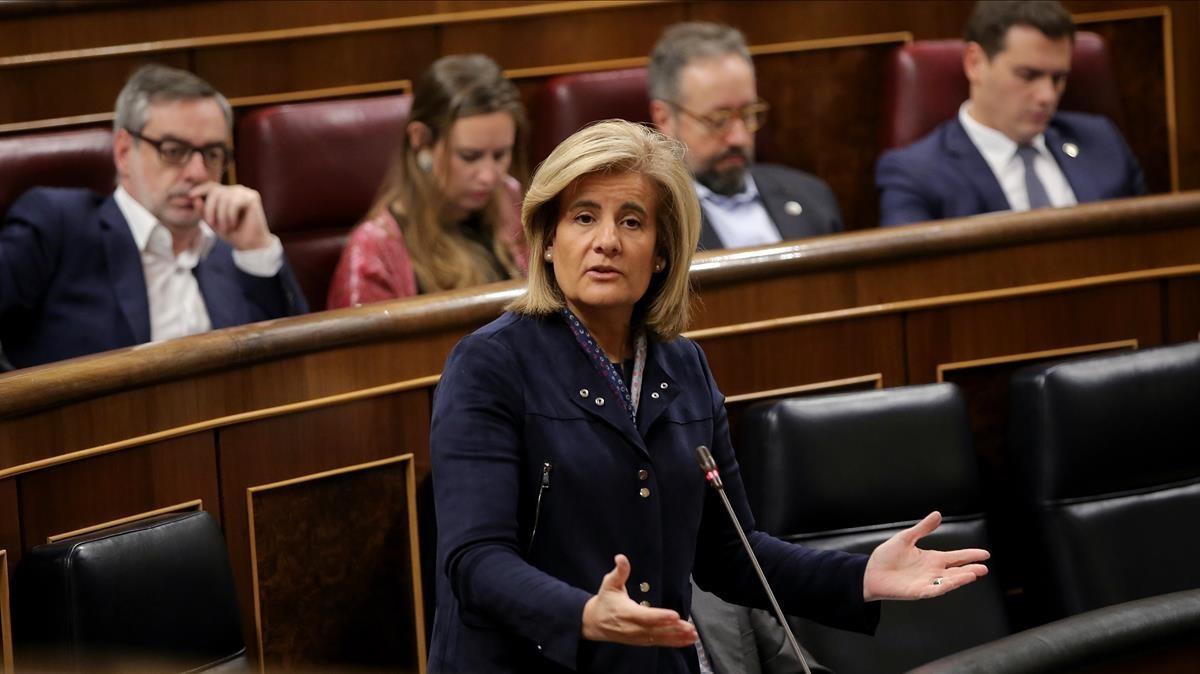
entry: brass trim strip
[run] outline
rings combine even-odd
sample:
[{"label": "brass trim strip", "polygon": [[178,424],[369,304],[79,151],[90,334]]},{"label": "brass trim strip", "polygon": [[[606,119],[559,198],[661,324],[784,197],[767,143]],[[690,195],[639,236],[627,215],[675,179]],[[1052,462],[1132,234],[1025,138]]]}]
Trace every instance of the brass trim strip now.
[{"label": "brass trim strip", "polygon": [[913,42],[913,34],[909,31],[897,31],[891,32],[866,34],[774,43],[748,47],[752,56],[772,55],[781,53],[811,51],[883,44],[898,43],[907,44]]},{"label": "brass trim strip", "polygon": [[337,86],[277,93],[246,96],[230,99],[231,107],[238,108],[280,104],[300,101],[334,99],[368,94],[385,93],[410,93],[412,88],[412,80],[400,79],[362,84]]},{"label": "brass trim strip", "polygon": [[853,385],[874,382],[874,389],[878,390],[883,387],[883,375],[879,373],[860,376],[773,389],[735,395],[726,397],[726,405],[739,403],[800,393],[849,387]]},{"label": "brass trim strip", "polygon": [[258,493],[353,472],[360,472],[397,463],[405,463],[409,524],[409,543],[412,574],[411,578],[414,606],[415,640],[420,674],[425,674],[427,655],[425,649],[424,605],[422,592],[417,515],[414,454],[408,453],[383,459],[300,476],[267,484],[251,486],[246,489],[247,505],[247,525],[249,534],[254,608],[259,670],[263,674],[265,670],[257,548],[254,521],[254,495]]},{"label": "brass trim strip", "polygon": [[[407,93],[412,90],[411,80],[392,80],[390,81],[248,96],[230,99],[231,106],[238,108],[311,100],[328,99],[392,91]],[[910,43],[914,37],[908,32],[892,32],[835,38],[775,43],[751,47],[751,54],[756,56],[891,43]],[[504,70],[504,74],[510,80],[546,77],[558,75],[621,69],[645,66],[649,59],[645,56],[630,57]],[[23,132],[112,121],[114,112],[100,113],[0,124],[0,134]]]},{"label": "brass trim strip", "polygon": [[44,119],[0,124],[0,134],[34,131],[84,125],[103,122],[111,122],[114,117],[114,112],[105,112]]},{"label": "brass trim strip", "polygon": [[939,364],[936,371],[936,381],[942,384],[946,372],[994,365],[1062,356],[1067,356],[1125,349],[1136,350],[1140,347],[1136,338],[1109,342],[1015,354]]},{"label": "brass trim strip", "polygon": [[0,471],[0,479],[27,472],[91,457],[136,446],[173,438],[219,427],[356,401],[436,385],[441,377],[437,374],[344,393],[214,418],[68,453],[19,465]]},{"label": "brass trim strip", "polygon": [[1178,129],[1176,103],[1176,89],[1174,59],[1173,16],[1170,7],[1164,6],[1114,10],[1085,13],[1072,16],[1076,24],[1095,23],[1160,17],[1162,21],[1163,60],[1168,139],[1168,158],[1172,192],[1180,192],[1179,165]]},{"label": "brass trim strip", "polygon": [[193,38],[183,38],[11,56],[0,58],[0,69],[7,68],[122,56],[236,45],[256,44],[371,32],[393,29],[468,23],[498,19],[511,19],[609,9],[632,6],[659,4],[664,0],[574,0],[564,2],[532,3],[525,6],[455,12],[445,12],[412,16],[218,35]]},{"label": "brass trim strip", "polygon": [[[361,95],[392,92],[397,93],[410,93],[412,87],[411,80],[403,79],[354,85],[350,85],[247,96],[229,99],[231,106],[237,109],[302,101],[335,99]],[[84,125],[103,122],[111,122],[114,117],[114,112],[106,112],[13,123],[0,124],[0,134],[33,131],[53,128]]]},{"label": "brass trim strip", "polygon": [[[842,37],[773,43],[748,47],[752,56],[764,56],[785,53],[791,53],[892,43],[910,43],[913,39],[912,33],[906,31],[896,32],[868,34]],[[650,60],[647,56],[621,58],[511,69],[503,71],[508,79],[525,79],[586,72],[593,72],[622,69],[646,66]]]},{"label": "brass trim strip", "polygon": [[1075,24],[1093,23],[1133,19],[1160,17],[1170,13],[1169,8],[1164,6],[1153,6],[1149,7],[1122,9],[1080,13],[1071,15]]},{"label": "brass trim strip", "polygon": [[7,561],[7,553],[6,549],[0,549],[0,663],[4,674],[12,674],[15,670],[14,666],[11,630],[10,599],[10,591]]},{"label": "brass trim strip", "polygon": [[47,543],[54,543],[61,540],[91,533],[105,529],[156,516],[174,512],[194,511],[200,511],[204,510],[202,498],[188,501],[152,510],[105,522],[63,533],[55,534],[47,537]]},{"label": "brass trim strip", "polygon": [[1200,264],[1193,264],[1104,275],[1007,288],[956,294],[805,314],[689,331],[682,334],[693,340],[713,339],[755,332],[762,332],[801,325],[812,325],[850,318],[864,318],[911,311],[1026,296],[1034,296],[1072,290],[1113,285],[1134,281],[1162,279],[1200,273]]}]

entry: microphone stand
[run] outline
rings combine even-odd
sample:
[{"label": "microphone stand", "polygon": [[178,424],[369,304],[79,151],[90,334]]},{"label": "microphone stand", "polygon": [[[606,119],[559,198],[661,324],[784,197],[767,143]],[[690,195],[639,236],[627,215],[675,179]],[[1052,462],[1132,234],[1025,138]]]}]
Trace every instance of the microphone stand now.
[{"label": "microphone stand", "polygon": [[701,445],[695,449],[698,462],[707,482],[719,495],[748,555],[771,604],[777,618],[782,626],[791,647],[802,666],[805,674],[812,674],[809,666],[772,590],[731,504],[727,496],[713,456],[707,446]]}]

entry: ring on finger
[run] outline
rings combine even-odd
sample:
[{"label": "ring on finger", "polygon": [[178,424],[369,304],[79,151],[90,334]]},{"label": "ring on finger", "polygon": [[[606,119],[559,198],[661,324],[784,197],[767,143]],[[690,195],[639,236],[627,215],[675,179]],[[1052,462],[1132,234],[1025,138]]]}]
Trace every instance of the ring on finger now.
[{"label": "ring on finger", "polygon": [[939,586],[943,584],[944,578],[942,577],[935,577],[932,581],[932,585],[937,586]]}]

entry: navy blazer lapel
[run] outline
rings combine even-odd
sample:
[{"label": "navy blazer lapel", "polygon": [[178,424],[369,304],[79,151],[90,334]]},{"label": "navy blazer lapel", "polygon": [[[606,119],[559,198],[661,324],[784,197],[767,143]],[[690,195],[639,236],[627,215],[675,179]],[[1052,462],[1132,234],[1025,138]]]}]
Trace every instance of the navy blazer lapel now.
[{"label": "navy blazer lapel", "polygon": [[750,173],[755,183],[765,209],[780,235],[783,241],[807,237],[813,235],[802,226],[802,221],[805,216],[803,211],[797,215],[788,214],[784,209],[784,205],[791,200],[801,204],[804,200],[797,194],[791,194],[769,176],[754,171],[754,166],[751,166]]},{"label": "navy blazer lapel", "polygon": [[701,229],[698,247],[698,251],[715,250],[719,250],[725,248],[724,244],[719,237],[712,225],[705,211],[703,201],[700,202],[701,220]]},{"label": "navy blazer lapel", "polygon": [[655,340],[650,340],[647,361],[643,376],[643,382],[637,422],[637,427],[642,435],[646,435],[654,423],[664,412],[679,392],[675,379],[666,365],[664,357],[664,350]]},{"label": "navy blazer lapel", "polygon": [[598,419],[618,432],[644,455],[648,456],[648,449],[618,395],[612,390],[607,381],[596,369],[587,355],[576,341],[570,329],[560,317],[555,316],[546,320],[558,320],[562,328],[557,334],[561,334],[564,342],[562,346],[571,355],[566,358],[567,371],[562,373],[565,388],[562,393],[589,415]]},{"label": "navy blazer lapel", "polygon": [[108,270],[115,297],[128,323],[136,344],[150,342],[151,334],[147,291],[141,257],[128,225],[111,194],[102,204],[99,210],[99,223]]},{"label": "navy blazer lapel", "polygon": [[1044,132],[1045,143],[1070,185],[1078,203],[1083,203],[1099,200],[1099,196],[1094,190],[1096,182],[1087,175],[1087,162],[1066,155],[1062,149],[1064,144],[1069,142],[1079,148],[1079,142],[1074,138],[1065,136],[1053,123]]},{"label": "navy blazer lapel", "polygon": [[985,212],[1011,210],[1011,207],[995,175],[978,149],[971,140],[959,120],[955,117],[946,129],[945,141],[946,149],[961,175],[965,176],[973,185],[982,198]]}]

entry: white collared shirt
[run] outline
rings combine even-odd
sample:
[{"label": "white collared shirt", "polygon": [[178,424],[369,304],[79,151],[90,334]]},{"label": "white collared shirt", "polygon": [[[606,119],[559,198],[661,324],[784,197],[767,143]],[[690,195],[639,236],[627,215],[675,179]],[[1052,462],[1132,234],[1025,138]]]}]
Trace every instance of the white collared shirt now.
[{"label": "white collared shirt", "polygon": [[781,234],[767,212],[753,179],[748,171],[745,175],[745,187],[742,192],[731,196],[717,194],[698,182],[694,182],[696,191],[709,222],[725,247],[729,249],[779,243],[782,239]]},{"label": "white collared shirt", "polygon": [[[216,234],[203,220],[199,224],[199,235],[190,247],[176,256],[173,251],[173,236],[154,216],[121,186],[114,192],[114,200],[126,221],[140,254],[147,293],[152,342],[201,333],[212,329],[210,318],[193,269],[209,254],[218,239]],[[263,277],[275,276],[283,264],[283,253],[279,238],[272,235],[272,243],[264,248],[248,251],[233,251],[233,259],[236,266],[247,274]]]},{"label": "white collared shirt", "polygon": [[[968,112],[970,104],[969,100],[960,107],[958,118],[968,136],[988,164],[1000,185],[1011,209],[1015,211],[1029,210],[1029,199],[1026,188],[1023,162],[1017,153],[1018,144],[1002,132],[987,126],[974,119]],[[1048,150],[1043,133],[1038,135],[1029,143],[1038,151],[1034,161],[1034,170],[1045,189],[1051,204],[1056,207],[1077,205],[1075,195],[1060,167]]]}]

